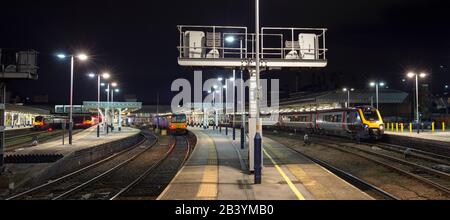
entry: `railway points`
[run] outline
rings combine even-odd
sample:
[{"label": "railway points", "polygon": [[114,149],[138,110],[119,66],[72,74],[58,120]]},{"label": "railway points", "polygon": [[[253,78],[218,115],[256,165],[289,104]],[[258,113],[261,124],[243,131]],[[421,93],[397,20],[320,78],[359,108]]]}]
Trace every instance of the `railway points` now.
[{"label": "railway points", "polygon": [[270,139],[266,139],[265,148],[265,162],[263,184],[254,186],[252,175],[246,171],[248,161],[245,157],[245,150],[240,150],[239,142],[233,142],[231,136],[225,136],[224,133],[220,134],[218,130],[202,130],[197,128],[192,130],[197,137],[198,143],[190,159],[158,199],[163,200],[260,200],[292,200],[339,199],[343,200],[364,199],[371,199],[373,198],[325,169],[306,158],[296,154],[284,146]]}]

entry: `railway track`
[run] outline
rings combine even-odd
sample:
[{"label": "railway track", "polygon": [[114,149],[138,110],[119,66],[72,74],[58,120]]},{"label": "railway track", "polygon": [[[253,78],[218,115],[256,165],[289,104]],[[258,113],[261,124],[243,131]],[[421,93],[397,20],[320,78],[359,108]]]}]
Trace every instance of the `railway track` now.
[{"label": "railway track", "polygon": [[[34,137],[37,137],[38,142],[41,143],[53,140],[56,138],[62,137],[61,136],[63,132],[62,130],[59,130],[50,132],[46,131],[43,131],[27,133],[13,136],[6,137],[5,140],[5,146],[6,144],[5,150],[6,152],[10,152],[18,149],[26,147],[30,147]],[[81,132],[83,130],[76,130],[75,129],[74,134]]]},{"label": "railway track", "polygon": [[325,168],[336,175],[345,180],[356,187],[367,193],[377,199],[392,200],[400,200],[399,198],[372,184],[362,179],[355,176],[350,173],[336,167],[326,162],[310,156],[290,146],[285,145],[287,148],[293,151],[293,152],[302,156]]},{"label": "railway track", "polygon": [[401,158],[384,153],[379,152],[363,148],[364,147],[356,146],[353,143],[349,144],[332,143],[327,140],[322,140],[317,144],[321,144],[341,151],[359,156],[396,171],[404,175],[418,180],[422,182],[438,189],[450,195],[450,174],[439,171],[423,165],[418,163],[411,162]]},{"label": "railway track", "polygon": [[150,167],[137,178],[110,199],[111,200],[149,200],[156,199],[179,170],[187,160],[192,150],[191,142],[187,136],[176,136],[175,144],[172,150],[151,167]]},{"label": "railway track", "polygon": [[46,183],[19,193],[8,198],[5,200],[54,200],[59,199],[69,194],[69,193],[81,188],[80,186],[93,182],[98,179],[134,160],[137,157],[153,147],[158,141],[157,137],[149,133],[142,133],[143,139],[138,143],[132,146],[95,163],[75,171],[57,179],[52,180]]},{"label": "railway track", "polygon": [[313,143],[327,147],[352,155],[365,159],[389,169],[402,175],[408,177],[432,187],[449,196],[450,194],[450,174],[433,169],[432,165],[439,164],[448,164],[449,160],[446,156],[439,156],[432,153],[416,150],[409,151],[408,158],[404,158],[404,151],[408,148],[382,144],[358,143],[340,138],[336,138],[327,136],[327,140],[321,136],[313,135]]},{"label": "railway track", "polygon": [[161,143],[155,136],[153,141],[147,140],[117,154],[116,156],[92,165],[84,169],[48,183],[16,195],[7,199],[32,199],[71,200],[99,200],[154,199],[159,195],[185,162],[190,154],[191,150],[191,144],[190,139],[186,136],[178,136],[173,138],[167,139],[167,143]]}]

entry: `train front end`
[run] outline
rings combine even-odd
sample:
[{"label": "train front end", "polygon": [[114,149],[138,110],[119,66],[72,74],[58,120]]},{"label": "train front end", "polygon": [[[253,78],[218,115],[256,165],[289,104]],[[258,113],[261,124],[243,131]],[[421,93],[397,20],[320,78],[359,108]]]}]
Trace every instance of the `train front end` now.
[{"label": "train front end", "polygon": [[185,114],[175,114],[173,115],[172,115],[170,120],[169,130],[171,134],[186,134],[187,132],[187,118]]},{"label": "train front end", "polygon": [[385,130],[385,126],[381,115],[378,109],[371,107],[359,107],[358,111],[360,115],[364,130],[364,135],[371,139],[373,139],[377,140],[382,138],[384,134]]}]

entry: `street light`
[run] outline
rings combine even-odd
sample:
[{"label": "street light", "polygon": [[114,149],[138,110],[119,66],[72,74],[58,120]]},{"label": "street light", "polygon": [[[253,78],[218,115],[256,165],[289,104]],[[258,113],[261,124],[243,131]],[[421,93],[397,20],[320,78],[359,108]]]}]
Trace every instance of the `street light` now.
[{"label": "street light", "polygon": [[371,87],[375,87],[376,89],[376,97],[377,109],[379,109],[379,87],[383,87],[387,84],[383,82],[379,82],[377,81],[375,82],[371,82],[370,85]]},{"label": "street light", "polygon": [[60,59],[64,59],[68,57],[72,58],[71,59],[71,70],[70,89],[70,99],[69,118],[69,145],[72,145],[73,117],[73,84],[74,66],[74,62],[75,58],[79,59],[81,61],[86,61],[88,58],[89,57],[85,54],[72,55],[68,55],[61,53],[56,56]]},{"label": "street light", "polygon": [[347,106],[347,108],[350,107],[350,92],[352,92],[356,90],[353,88],[347,89],[349,88],[343,88],[343,92],[347,92],[348,96],[348,100],[346,108]]},{"label": "street light", "polygon": [[[93,77],[97,76],[97,112],[98,110],[97,115],[98,119],[100,119],[100,101],[101,97],[100,88],[106,84],[102,83],[101,82],[101,78],[106,79],[110,78],[110,74],[105,72],[106,73],[99,74],[101,73],[92,73],[88,74],[90,78],[95,78]],[[97,126],[97,137],[100,137],[100,122]]]},{"label": "street light", "polygon": [[[413,79],[411,78],[415,78],[416,84],[416,120],[418,124],[420,120],[419,107],[419,77],[422,78],[428,77],[427,76],[427,74],[422,72],[423,73],[418,74],[414,72],[409,72],[408,74],[407,72],[407,77]],[[418,130],[419,132],[419,129]]]}]

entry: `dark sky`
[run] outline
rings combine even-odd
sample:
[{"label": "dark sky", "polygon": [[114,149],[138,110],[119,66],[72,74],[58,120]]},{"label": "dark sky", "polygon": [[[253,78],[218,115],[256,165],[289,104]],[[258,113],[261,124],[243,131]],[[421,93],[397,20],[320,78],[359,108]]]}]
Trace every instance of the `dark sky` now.
[{"label": "dark sky", "polygon": [[[42,1],[24,0],[20,1],[2,1],[0,17],[0,48],[34,49],[40,52],[39,63],[40,68],[38,81],[23,81],[9,83],[8,89],[30,97],[34,94],[49,94],[51,103],[66,103],[69,91],[69,63],[57,60],[53,55],[59,51],[86,51],[93,56],[89,63],[76,65],[75,98],[77,102],[96,99],[96,83],[86,77],[85,73],[92,71],[109,70],[120,83],[124,94],[136,94],[139,100],[148,103],[155,102],[157,90],[161,92],[161,100],[169,102],[171,96],[170,85],[174,79],[191,75],[193,71],[176,66],[178,35],[176,25],[183,24],[248,26],[252,31],[254,24],[254,1],[236,0],[219,1],[215,0],[166,1],[132,0],[122,1],[112,0]],[[448,69],[450,65],[450,20],[448,16],[449,7],[442,1],[429,0],[425,1],[408,0],[374,1],[349,0],[345,1],[325,0],[306,1],[294,0],[261,0],[261,26],[328,27],[327,40],[329,66],[321,71],[326,73],[339,72],[361,76],[358,80],[351,80],[355,87],[363,87],[367,81],[376,77],[389,81],[394,87],[408,70],[424,70],[432,73],[433,86],[439,88],[450,79]]]}]

